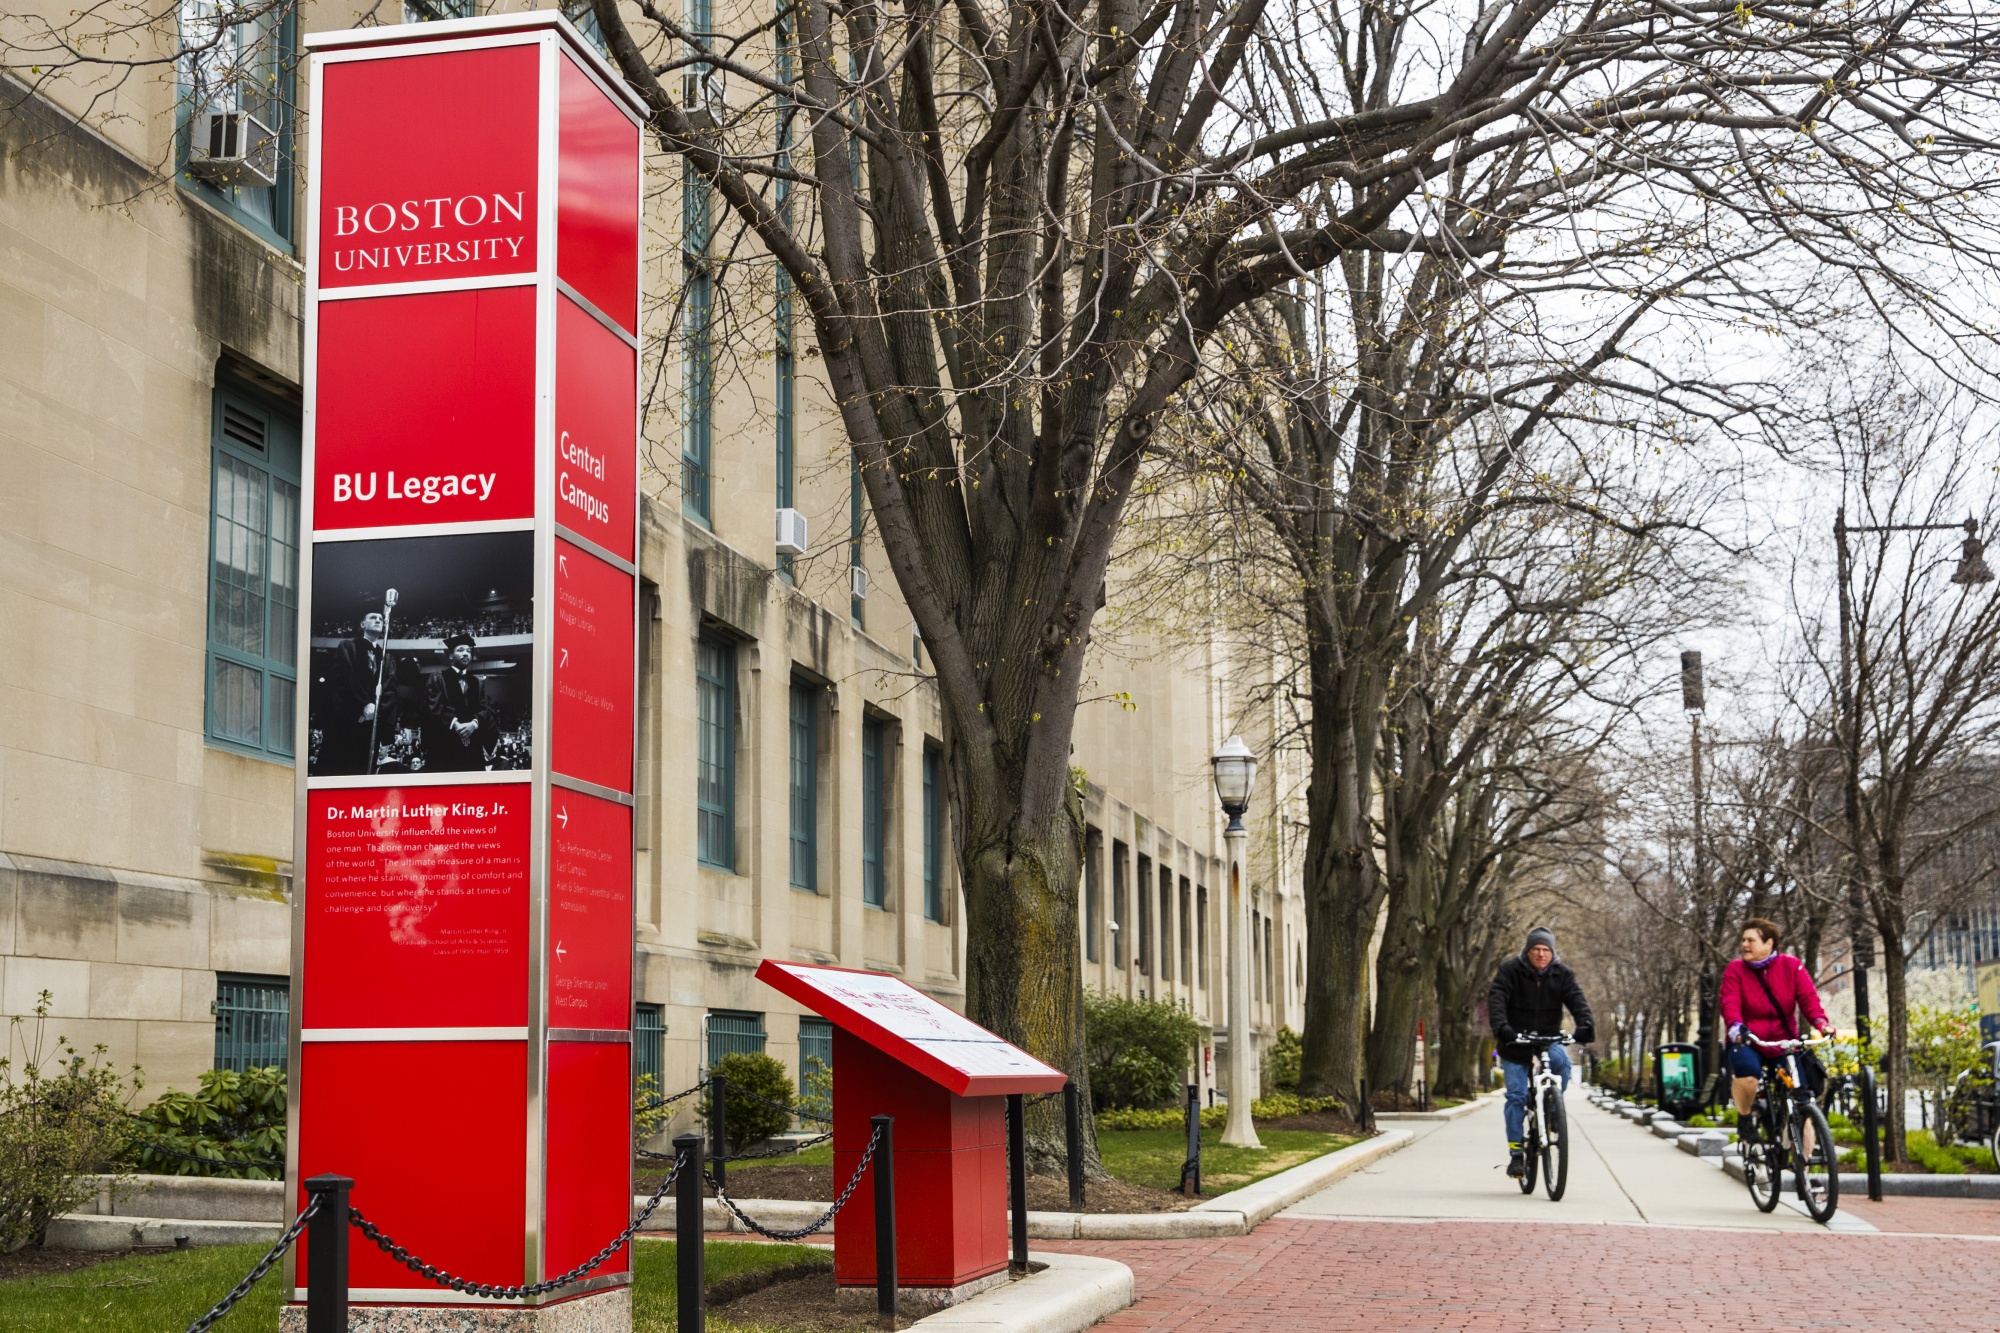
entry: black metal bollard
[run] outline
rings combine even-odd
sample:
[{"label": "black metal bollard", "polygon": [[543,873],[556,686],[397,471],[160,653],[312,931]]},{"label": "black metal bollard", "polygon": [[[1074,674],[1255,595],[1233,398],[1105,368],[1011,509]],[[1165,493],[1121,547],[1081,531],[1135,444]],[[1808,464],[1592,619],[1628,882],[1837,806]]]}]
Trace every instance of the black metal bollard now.
[{"label": "black metal bollard", "polygon": [[1367,1079],[1363,1078],[1360,1082],[1360,1114],[1356,1117],[1357,1121],[1364,1130],[1373,1130],[1374,1117]]},{"label": "black metal bollard", "polygon": [[1418,1080],[1418,1110],[1423,1113],[1429,1113],[1430,1106],[1427,1080]]},{"label": "black metal bollard", "polygon": [[705,1231],[703,1215],[703,1185],[704,1143],[700,1134],[677,1135],[673,1142],[680,1173],[676,1186],[677,1333],[702,1333],[705,1329]]},{"label": "black metal bollard", "polygon": [[1188,1123],[1188,1160],[1180,1169],[1180,1192],[1191,1200],[1202,1193],[1202,1089],[1192,1082],[1188,1087],[1188,1114],[1184,1118]]},{"label": "black metal bollard", "polygon": [[1012,1253],[1010,1266],[1016,1274],[1026,1274],[1028,1261],[1025,1154],[1025,1129],[1024,1098],[1022,1094],[1009,1094],[1007,1100],[1007,1116]]},{"label": "black metal bollard", "polygon": [[1081,1213],[1085,1205],[1085,1187],[1082,1130],[1082,1112],[1080,1095],[1075,1084],[1073,1080],[1064,1087],[1065,1134],[1066,1158],[1070,1210]]},{"label": "black metal bollard", "polygon": [[726,1104],[727,1080],[724,1076],[710,1075],[710,1090],[711,1122],[713,1136],[712,1167],[714,1178],[718,1187],[726,1187],[726,1163],[727,1149],[726,1126]]},{"label": "black metal bollard", "polygon": [[1880,1150],[1881,1146],[1881,1120],[1878,1107],[1875,1071],[1872,1067],[1864,1066],[1861,1071],[1861,1094],[1863,1102],[1863,1138],[1868,1187],[1868,1196],[1871,1201],[1881,1201],[1882,1195]]},{"label": "black metal bollard", "polygon": [[871,1118],[872,1131],[879,1136],[873,1159],[876,1233],[875,1244],[878,1325],[889,1331],[896,1327],[898,1279],[897,1267],[893,1129],[893,1116],[877,1115]]},{"label": "black metal bollard", "polygon": [[325,1174],[306,1179],[303,1185],[309,1197],[318,1200],[318,1210],[307,1223],[307,1304],[306,1323],[307,1333],[349,1333],[349,1198],[354,1180],[337,1174]]}]

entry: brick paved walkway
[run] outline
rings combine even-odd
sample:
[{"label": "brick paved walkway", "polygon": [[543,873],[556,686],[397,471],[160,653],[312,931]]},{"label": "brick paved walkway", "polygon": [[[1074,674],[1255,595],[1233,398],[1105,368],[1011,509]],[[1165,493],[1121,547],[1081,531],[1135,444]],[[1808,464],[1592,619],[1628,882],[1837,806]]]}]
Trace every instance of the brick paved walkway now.
[{"label": "brick paved walkway", "polygon": [[2000,1242],[1887,1235],[1743,1232],[1646,1226],[1534,1223],[1314,1221],[1277,1219],[1245,1237],[1206,1241],[1050,1243],[1049,1247],[1116,1258],[1133,1268],[1140,1298],[1134,1306],[1098,1326],[1107,1333],[1180,1329],[1245,1333],[1396,1333],[1406,1330],[1477,1333],[1675,1333],[1882,1330],[1949,1333],[1993,1325]]},{"label": "brick paved walkway", "polygon": [[[1865,1220],[1883,1232],[1952,1235],[2000,1236],[2000,1200],[1933,1198],[1890,1196],[1877,1203],[1869,1202],[1865,1196],[1844,1195],[1840,1205],[1841,1211]],[[1995,1268],[1996,1277],[2000,1277],[2000,1268]]]}]

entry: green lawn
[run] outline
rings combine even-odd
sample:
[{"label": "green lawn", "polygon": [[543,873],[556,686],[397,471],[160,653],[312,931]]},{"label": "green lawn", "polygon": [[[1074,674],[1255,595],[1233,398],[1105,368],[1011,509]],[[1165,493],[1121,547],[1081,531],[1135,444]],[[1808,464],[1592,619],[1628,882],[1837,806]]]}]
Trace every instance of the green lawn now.
[{"label": "green lawn", "polygon": [[727,1164],[727,1172],[732,1176],[740,1172],[771,1166],[791,1165],[812,1166],[831,1166],[833,1159],[832,1143],[824,1143],[799,1153]]},{"label": "green lawn", "polygon": [[[68,1273],[0,1283],[0,1328],[9,1333],[176,1333],[208,1310],[264,1252],[261,1245],[237,1245],[200,1248],[127,1258]],[[674,1242],[642,1239],[637,1246],[634,1289],[635,1333],[671,1333],[676,1317]],[[829,1252],[804,1246],[709,1242],[705,1256],[706,1277],[711,1283],[748,1269],[808,1262],[830,1263]],[[277,1328],[281,1279],[274,1270],[215,1329],[222,1333],[270,1333]],[[712,1326],[735,1327],[713,1318]]]},{"label": "green lawn", "polygon": [[[1259,1128],[1260,1151],[1222,1146],[1220,1129],[1202,1131],[1202,1188],[1207,1196],[1248,1184],[1356,1142],[1355,1138],[1322,1132]],[[1186,1151],[1185,1134],[1179,1130],[1131,1130],[1102,1132],[1097,1137],[1104,1164],[1112,1174],[1133,1184],[1163,1189],[1177,1188]]]}]

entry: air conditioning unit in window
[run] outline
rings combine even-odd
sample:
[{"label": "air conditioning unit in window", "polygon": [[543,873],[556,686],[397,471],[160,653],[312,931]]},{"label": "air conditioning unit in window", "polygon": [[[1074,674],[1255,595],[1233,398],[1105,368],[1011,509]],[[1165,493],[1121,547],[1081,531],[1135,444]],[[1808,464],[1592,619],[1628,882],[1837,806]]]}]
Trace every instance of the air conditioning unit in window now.
[{"label": "air conditioning unit in window", "polygon": [[691,128],[698,132],[711,132],[721,128],[726,118],[726,76],[724,71],[695,69],[688,72],[683,79],[684,100]]},{"label": "air conditioning unit in window", "polygon": [[238,110],[201,112],[191,118],[188,171],[218,186],[275,186],[278,174],[278,138],[276,132],[249,113]]},{"label": "air conditioning unit in window", "polygon": [[850,570],[851,593],[854,598],[865,600],[868,595],[868,589],[869,583],[867,570],[861,565],[852,565]]},{"label": "air conditioning unit in window", "polygon": [[776,550],[781,555],[803,556],[807,553],[808,541],[807,521],[802,512],[792,508],[778,508],[776,512]]}]

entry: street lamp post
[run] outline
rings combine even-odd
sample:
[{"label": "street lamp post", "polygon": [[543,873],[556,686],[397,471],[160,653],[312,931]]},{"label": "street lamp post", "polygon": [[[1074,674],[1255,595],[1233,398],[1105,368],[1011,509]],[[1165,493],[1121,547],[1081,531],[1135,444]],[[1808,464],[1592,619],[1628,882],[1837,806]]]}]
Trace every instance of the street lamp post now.
[{"label": "street lamp post", "polygon": [[[1709,911],[1707,850],[1705,826],[1702,724],[1705,713],[1705,686],[1702,653],[1697,650],[1685,650],[1680,654],[1683,708],[1690,722],[1691,786],[1693,813],[1693,880],[1695,900],[1703,912]],[[1705,943],[1701,970],[1696,1039],[1704,1068],[1713,1067],[1715,1057],[1712,1048],[1717,1000],[1712,961]]]},{"label": "street lamp post", "polygon": [[1227,1146],[1261,1148],[1251,1116],[1255,1093],[1250,1028],[1250,991],[1247,898],[1243,883],[1245,829],[1241,819],[1249,804],[1258,762],[1241,737],[1232,735],[1211,760],[1216,792],[1229,821],[1224,834],[1228,857],[1227,934],[1229,957],[1228,1011],[1230,1085],[1227,1118],[1221,1141]]},{"label": "street lamp post", "polygon": [[1849,851],[1847,892],[1854,977],[1856,1026],[1860,1041],[1866,1045],[1871,1035],[1868,974],[1873,965],[1873,948],[1867,921],[1861,850],[1860,787],[1860,728],[1854,688],[1849,533],[1942,531],[1962,528],[1965,533],[1960,560],[1949,581],[1967,587],[1994,582],[1994,575],[1984,558],[1984,543],[1978,538],[1978,521],[1970,518],[1961,524],[1848,525],[1843,506],[1837,510],[1834,530],[1837,547],[1837,592],[1839,629],[1838,706],[1843,762],[1843,804]]}]

